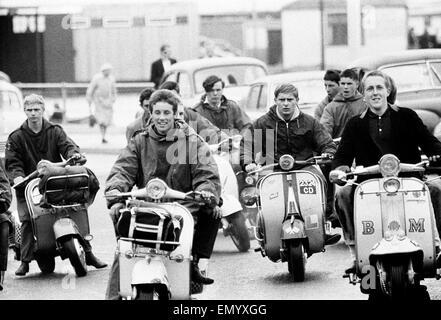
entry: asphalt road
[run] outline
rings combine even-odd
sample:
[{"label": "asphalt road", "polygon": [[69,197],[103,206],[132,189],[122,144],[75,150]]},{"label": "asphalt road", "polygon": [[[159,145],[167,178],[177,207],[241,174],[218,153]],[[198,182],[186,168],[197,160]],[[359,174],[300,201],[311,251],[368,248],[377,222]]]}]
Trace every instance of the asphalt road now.
[{"label": "asphalt road", "polygon": [[[327,248],[326,252],[316,254],[308,259],[305,282],[295,283],[291,280],[286,263],[274,263],[253,250],[257,245],[256,241],[252,240],[251,249],[245,253],[239,253],[231,240],[219,232],[212,258],[209,265],[209,275],[216,280],[212,286],[206,286],[203,293],[193,297],[198,300],[302,300],[306,299],[321,300],[364,300],[368,297],[360,293],[359,287],[350,285],[347,280],[342,278],[342,272],[349,263],[349,252],[342,241],[335,245]],[[87,277],[77,278],[68,261],[57,258],[55,273],[42,276],[35,261],[31,263],[29,273],[24,277],[18,277],[13,273],[19,265],[18,261],[13,260],[12,250],[9,256],[9,263],[5,281],[5,288],[0,294],[0,300],[30,300],[43,299],[76,300],[103,299],[105,292],[110,267],[98,271],[90,266]],[[94,253],[102,260],[111,263],[115,246],[115,239],[111,222],[107,214],[103,193],[105,179],[116,157],[112,155],[97,155],[89,154],[87,165],[95,172],[101,183],[101,189],[89,211],[91,230],[94,237],[92,244]],[[441,299],[440,283],[432,279],[425,281],[432,299]]]}]

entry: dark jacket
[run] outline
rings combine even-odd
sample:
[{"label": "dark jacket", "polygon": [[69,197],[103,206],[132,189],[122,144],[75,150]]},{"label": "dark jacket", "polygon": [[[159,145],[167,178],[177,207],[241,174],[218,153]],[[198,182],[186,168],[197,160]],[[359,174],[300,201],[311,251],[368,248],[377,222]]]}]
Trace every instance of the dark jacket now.
[{"label": "dark jacket", "polygon": [[[417,163],[421,161],[421,155],[418,146],[428,156],[437,155],[441,155],[441,142],[430,133],[417,114],[413,110],[389,105],[390,109],[391,129],[392,135],[391,144],[393,151],[392,153],[403,163]],[[369,131],[369,119],[366,109],[361,115],[354,117],[348,122],[341,139],[340,145],[333,161],[332,166],[334,168],[344,165],[350,167],[355,159],[357,166],[367,166],[376,165],[383,155],[371,137]]]},{"label": "dark jacket", "polygon": [[203,95],[201,101],[196,105],[192,108],[195,110],[201,115],[207,119],[217,127],[222,130],[225,129],[231,130],[232,129],[237,129],[238,133],[243,130],[249,128],[252,124],[251,120],[247,114],[238,106],[236,102],[229,100],[223,95],[221,99],[221,104],[219,108],[213,107],[208,104],[205,100],[205,95]]},{"label": "dark jacket", "polygon": [[[35,171],[39,161],[43,159],[53,162],[61,162],[63,157],[66,159],[70,157],[75,153],[80,153],[80,148],[75,144],[73,140],[68,137],[62,127],[43,119],[43,128],[39,133],[35,133],[29,129],[27,120],[17,129],[10,134],[7,141],[5,156],[5,167],[11,181],[20,176],[24,177]],[[24,197],[24,190],[17,190],[17,196]]]},{"label": "dark jacket", "polygon": [[342,94],[343,93],[338,93],[332,101],[324,108],[323,113],[321,117],[320,122],[331,136],[333,138],[339,138],[342,134],[345,126],[349,120],[354,116],[361,114],[367,107],[363,100],[363,96],[358,92],[356,92],[355,96],[348,99],[345,99]]},{"label": "dark jacket", "polygon": [[[158,88],[162,77],[164,73],[164,68],[161,59],[158,59],[151,64],[151,72],[150,81],[154,82],[156,90]],[[170,58],[170,62],[172,66],[174,64],[178,61],[176,59]]]},{"label": "dark jacket", "polygon": [[[200,135],[206,141],[211,144],[214,143],[218,143],[222,139],[227,138],[227,136],[222,133],[220,129],[215,126],[208,120],[202,116],[194,110],[190,108],[184,107],[184,119],[187,124]],[[139,117],[129,124],[126,130],[126,136],[128,142],[135,134],[145,130],[149,126],[151,113],[144,111],[141,117]]]},{"label": "dark jacket", "polygon": [[314,111],[314,118],[318,121],[322,120],[321,119],[321,117],[324,111],[324,108],[331,102],[328,95],[317,105],[317,106]]},{"label": "dark jacket", "polygon": [[[320,123],[311,116],[301,112],[297,118],[287,121],[280,118],[277,113],[277,106],[273,105],[267,113],[259,118],[255,121],[252,128],[255,148],[253,153],[262,152],[263,156],[271,157],[270,151],[265,147],[270,146],[274,146],[274,162],[277,162],[282,155],[289,154],[300,160],[305,160],[313,156],[314,152],[319,154],[324,153],[334,154],[336,150],[336,145],[332,140],[330,136],[320,124]],[[245,142],[244,150],[246,154],[241,156],[242,165],[249,164],[248,160],[251,153],[250,148],[252,144]],[[259,128],[263,139],[259,139],[260,135]],[[250,140],[245,138],[246,142]]]},{"label": "dark jacket", "polygon": [[3,163],[0,163],[0,224],[6,222],[11,226],[8,209],[11,203],[12,199],[12,195],[9,181],[3,167]]},{"label": "dark jacket", "polygon": [[[111,170],[106,182],[105,192],[116,189],[122,192],[129,192],[135,184],[138,188],[145,187],[150,180],[156,177],[154,173],[164,169],[164,165],[169,164],[168,172],[164,180],[170,188],[184,192],[195,190],[200,191],[211,191],[216,197],[218,202],[220,197],[221,187],[217,166],[210,152],[207,144],[187,125],[181,122],[175,122],[176,129],[170,131],[166,137],[157,134],[151,125],[143,132],[135,135],[121,152]],[[158,154],[168,154],[166,158],[158,158]],[[113,202],[108,201],[109,209]]]}]

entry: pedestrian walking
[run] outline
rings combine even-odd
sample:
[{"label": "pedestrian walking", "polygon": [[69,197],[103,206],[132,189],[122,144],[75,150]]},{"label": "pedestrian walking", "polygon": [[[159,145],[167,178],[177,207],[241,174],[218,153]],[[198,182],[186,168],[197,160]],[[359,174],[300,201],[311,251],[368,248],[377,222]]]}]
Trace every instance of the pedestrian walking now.
[{"label": "pedestrian walking", "polygon": [[[111,125],[113,116],[113,106],[116,100],[117,93],[116,90],[116,82],[114,76],[111,74],[113,67],[107,63],[102,65],[100,73],[95,74],[87,89],[86,98],[88,102],[91,115],[95,116],[97,122],[99,126],[102,137],[102,143],[107,143],[106,136],[107,128]],[[93,110],[92,103],[95,105]]]}]

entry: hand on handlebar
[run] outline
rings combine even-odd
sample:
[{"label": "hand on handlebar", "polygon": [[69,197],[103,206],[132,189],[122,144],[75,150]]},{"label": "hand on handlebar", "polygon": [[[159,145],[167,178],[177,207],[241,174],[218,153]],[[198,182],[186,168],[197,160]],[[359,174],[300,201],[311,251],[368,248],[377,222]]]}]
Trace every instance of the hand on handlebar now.
[{"label": "hand on handlebar", "polygon": [[346,172],[336,169],[337,170],[332,170],[329,175],[329,178],[332,183],[335,183],[341,186],[344,186],[346,183]]},{"label": "hand on handlebar", "polygon": [[433,156],[429,156],[428,159],[431,163],[432,162],[438,163],[441,159],[441,155],[431,155]]},{"label": "hand on handlebar", "polygon": [[334,155],[329,153],[323,153],[322,152],[321,157],[326,160],[327,159],[332,160],[334,157]]},{"label": "hand on handlebar", "polygon": [[248,172],[254,171],[260,168],[261,166],[255,163],[251,163],[247,165],[246,164],[245,171]]},{"label": "hand on handlebar", "polygon": [[203,201],[207,204],[211,206],[215,206],[216,204],[216,200],[215,196],[212,192],[208,191],[202,191],[201,190],[200,195]]},{"label": "hand on handlebar", "polygon": [[23,176],[19,176],[15,178],[14,177],[13,183],[14,181],[14,185],[16,185],[24,180],[24,177]]}]

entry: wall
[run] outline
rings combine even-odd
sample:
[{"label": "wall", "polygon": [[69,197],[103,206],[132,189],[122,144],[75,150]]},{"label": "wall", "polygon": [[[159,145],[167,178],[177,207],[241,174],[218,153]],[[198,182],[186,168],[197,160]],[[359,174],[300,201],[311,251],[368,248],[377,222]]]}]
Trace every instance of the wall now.
[{"label": "wall", "polygon": [[[105,62],[111,63],[114,67],[114,73],[118,81],[150,81],[150,64],[159,57],[160,46],[165,43],[171,46],[172,56],[179,61],[198,57],[198,49],[199,19],[196,4],[183,2],[175,3],[159,3],[103,6],[89,6],[84,8],[83,15],[96,18],[109,17],[128,17],[135,18],[138,22],[135,26],[116,28],[92,27],[85,29],[78,29],[73,31],[73,42],[76,53],[75,60],[75,81],[89,81]],[[144,23],[144,17],[165,18],[169,17],[178,18],[174,24],[157,26]]]}]

